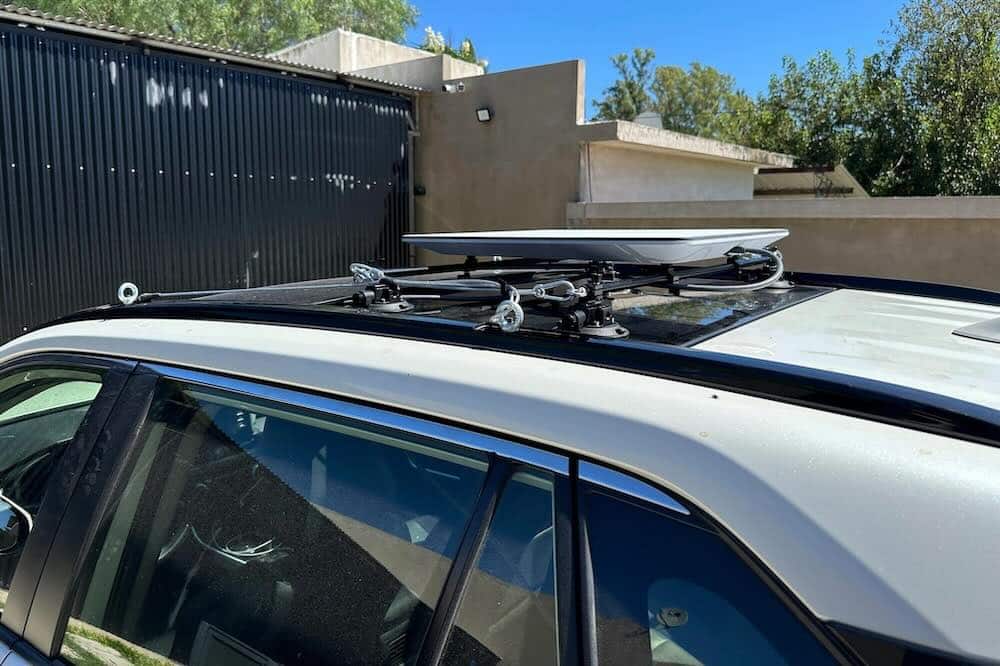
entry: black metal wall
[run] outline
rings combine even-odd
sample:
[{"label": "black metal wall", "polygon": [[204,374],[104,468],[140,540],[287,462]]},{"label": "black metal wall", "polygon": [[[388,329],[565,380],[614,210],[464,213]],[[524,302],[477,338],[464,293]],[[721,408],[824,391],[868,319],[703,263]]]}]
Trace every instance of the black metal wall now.
[{"label": "black metal wall", "polygon": [[169,53],[0,22],[0,341],[80,307],[112,302],[118,285],[128,279],[147,291],[253,286],[344,274],[350,261],[378,261],[401,266],[406,259],[400,238],[408,226],[407,171],[407,97]]}]

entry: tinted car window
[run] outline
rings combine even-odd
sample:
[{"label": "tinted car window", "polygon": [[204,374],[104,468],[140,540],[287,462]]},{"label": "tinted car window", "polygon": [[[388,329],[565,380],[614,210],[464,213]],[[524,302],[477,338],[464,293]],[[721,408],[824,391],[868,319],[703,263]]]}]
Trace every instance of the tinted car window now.
[{"label": "tinted car window", "polygon": [[253,398],[164,380],[160,384],[142,432],[134,466],[91,552],[62,648],[62,658],[77,663],[114,660],[192,664],[404,664],[416,654],[483,482],[487,465],[485,457],[421,438]]},{"label": "tinted car window", "polygon": [[558,664],[554,564],[553,485],[551,475],[524,471],[513,476],[503,492],[476,567],[472,573],[447,645],[443,663],[449,666],[465,666]]},{"label": "tinted car window", "polygon": [[54,471],[64,449],[75,436],[101,386],[102,377],[98,373],[67,368],[32,367],[0,375],[0,501],[0,527],[3,531],[0,546],[6,551],[0,555],[0,601],[5,599],[28,532],[25,517],[30,517],[32,526]]},{"label": "tinted car window", "polygon": [[833,663],[831,656],[754,572],[713,532],[676,515],[591,488],[584,493],[588,533],[596,591],[598,648],[601,665],[669,664],[673,665],[718,664]]}]

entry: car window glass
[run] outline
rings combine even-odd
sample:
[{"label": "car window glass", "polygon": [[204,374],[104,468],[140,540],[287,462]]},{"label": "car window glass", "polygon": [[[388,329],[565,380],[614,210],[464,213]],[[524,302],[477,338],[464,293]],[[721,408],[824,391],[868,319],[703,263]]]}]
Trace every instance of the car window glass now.
[{"label": "car window glass", "polygon": [[0,424],[25,416],[53,409],[61,409],[78,405],[88,404],[93,401],[99,391],[101,386],[99,381],[73,380],[67,380],[44,389],[8,407],[0,416]]},{"label": "car window glass", "polygon": [[601,664],[610,666],[646,664],[692,666],[699,664],[790,663],[833,663],[831,656],[756,574],[715,533],[669,511],[660,511],[593,488],[584,493],[588,534],[596,592],[598,652]]},{"label": "car window glass", "polygon": [[484,666],[490,664],[526,665],[558,663],[554,562],[553,484],[551,475],[538,472],[523,472],[514,475],[504,489],[476,567],[472,572],[446,647],[443,663],[448,666]]},{"label": "car window glass", "polygon": [[162,380],[140,434],[140,447],[128,478],[89,555],[62,647],[62,658],[77,664],[140,659],[145,663],[218,664],[405,664],[416,655],[488,469],[485,456],[422,438],[238,394]]},{"label": "car window glass", "polygon": [[63,451],[76,434],[100,388],[102,379],[99,373],[68,368],[33,367],[0,374],[0,605],[4,602],[28,532],[32,529],[50,480]]}]

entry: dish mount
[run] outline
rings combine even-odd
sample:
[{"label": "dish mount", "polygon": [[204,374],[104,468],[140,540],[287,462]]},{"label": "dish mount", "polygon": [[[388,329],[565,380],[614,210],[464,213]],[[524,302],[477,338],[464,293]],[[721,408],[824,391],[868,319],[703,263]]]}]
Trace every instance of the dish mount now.
[{"label": "dish mount", "polygon": [[[402,237],[406,243],[436,252],[466,257],[464,277],[473,282],[471,271],[501,267],[503,256],[523,257],[522,265],[548,271],[566,271],[565,279],[535,285],[530,289],[516,289],[501,281],[495,282],[503,298],[490,322],[505,332],[518,331],[525,318],[521,297],[531,300],[532,305],[559,314],[559,330],[591,337],[622,338],[630,333],[615,320],[611,294],[660,283],[678,294],[681,289],[707,291],[747,291],[774,285],[782,278],[783,264],[780,253],[767,248],[788,235],[787,229],[754,229],[580,230],[547,230],[413,234]],[[724,259],[722,264],[681,268],[685,264]],[[493,262],[480,263],[477,256],[492,256]],[[718,282],[691,282],[692,278],[714,279]],[[435,282],[423,281],[425,288]]]},{"label": "dish mount", "polygon": [[[534,331],[613,339],[627,337],[630,332],[615,320],[613,297],[648,286],[662,287],[679,296],[682,291],[740,292],[780,286],[784,268],[781,254],[772,245],[788,235],[787,229],[763,229],[549,230],[415,234],[402,237],[406,243],[433,251],[467,257],[463,266],[385,270],[358,263],[351,264],[351,283],[336,280],[309,288],[342,291],[322,304],[387,315],[404,315],[416,309],[413,303],[424,299],[458,302],[496,308],[483,327],[510,333],[520,330],[525,321],[525,310],[557,322]],[[119,289],[118,300],[125,307],[155,300],[217,298],[236,291],[253,298],[264,292],[288,289],[285,285],[237,290],[231,289],[166,293],[142,293],[133,283],[125,283]],[[480,256],[493,257],[490,261],[479,261]]]}]

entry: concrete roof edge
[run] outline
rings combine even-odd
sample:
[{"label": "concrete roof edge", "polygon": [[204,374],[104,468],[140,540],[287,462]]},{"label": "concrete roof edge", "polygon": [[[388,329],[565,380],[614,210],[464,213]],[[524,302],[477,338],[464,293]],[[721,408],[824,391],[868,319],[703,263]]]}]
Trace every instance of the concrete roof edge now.
[{"label": "concrete roof edge", "polygon": [[848,169],[842,162],[835,165],[835,173],[851,183],[851,187],[862,194],[864,198],[870,197],[870,195],[866,189],[859,183],[852,173]]},{"label": "concrete roof edge", "polygon": [[790,167],[794,162],[794,156],[740,145],[643,125],[627,121],[607,121],[587,122],[579,125],[579,137],[581,142],[614,142],[642,149],[662,150],[719,160],[732,161],[764,166]]},{"label": "concrete roof edge", "polygon": [[0,6],[0,21],[17,24],[22,23],[65,32],[116,41],[120,43],[138,43],[149,47],[208,58],[214,58],[221,61],[295,73],[323,79],[333,79],[390,92],[410,94],[422,92],[421,88],[404,84],[380,80],[289,61],[265,54],[258,54],[145,32],[119,26],[99,23],[71,17],[58,16],[44,12],[9,4]]},{"label": "concrete roof edge", "polygon": [[[484,72],[484,76],[497,77],[512,74],[521,73],[532,70],[539,70],[564,65],[576,64],[578,66],[584,60],[578,59],[569,59],[552,62],[500,70]],[[462,77],[450,80],[459,81]]]},{"label": "concrete roof edge", "polygon": [[438,54],[405,44],[402,44],[374,36],[346,29],[342,27],[337,27],[312,37],[295,43],[275,51],[265,54],[269,57],[280,58],[284,58],[285,54],[293,52],[299,49],[325,40],[336,34],[352,36],[358,36],[367,39],[384,42],[403,49],[417,53],[423,53],[429,56],[439,55]]},{"label": "concrete roof edge", "polygon": [[279,58],[283,58],[285,54],[308,45],[320,42],[325,40],[335,33],[342,32],[343,28],[335,28],[301,41],[290,44],[280,49],[267,53],[267,57]]}]

